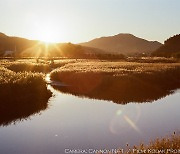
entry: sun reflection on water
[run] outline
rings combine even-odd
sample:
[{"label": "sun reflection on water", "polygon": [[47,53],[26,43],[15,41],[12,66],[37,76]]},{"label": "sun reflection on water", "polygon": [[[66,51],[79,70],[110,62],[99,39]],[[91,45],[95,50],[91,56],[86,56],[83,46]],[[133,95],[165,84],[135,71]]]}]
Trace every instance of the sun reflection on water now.
[{"label": "sun reflection on water", "polygon": [[141,114],[141,110],[139,106],[137,105],[133,110],[129,112],[129,111],[124,109],[124,107],[121,107],[123,108],[117,110],[115,113],[115,114],[110,123],[110,127],[109,128],[111,132],[112,133],[118,135],[122,134],[121,133],[121,130],[124,129],[126,130],[126,132],[133,130],[132,129],[139,133],[140,134],[142,134],[141,130],[138,127],[137,123],[139,119]]}]

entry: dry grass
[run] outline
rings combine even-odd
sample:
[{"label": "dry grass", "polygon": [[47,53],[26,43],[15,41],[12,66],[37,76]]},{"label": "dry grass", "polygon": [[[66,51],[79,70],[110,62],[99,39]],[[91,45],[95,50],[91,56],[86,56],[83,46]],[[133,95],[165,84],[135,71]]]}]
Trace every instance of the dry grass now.
[{"label": "dry grass", "polygon": [[130,57],[126,59],[128,60],[126,61],[132,62],[147,63],[175,63],[180,62],[180,59],[175,58],[171,58],[159,57]]},{"label": "dry grass", "polygon": [[150,102],[156,100],[169,94],[174,90],[180,87],[180,63],[147,63],[125,62],[96,61],[79,62],[68,64],[51,72],[51,79],[62,82],[71,86],[65,87],[60,87],[62,92],[70,93],[75,95],[106,100],[111,100],[117,103],[121,103],[136,102]]},{"label": "dry grass", "polygon": [[52,65],[51,62],[52,61],[31,59],[27,60],[23,59],[21,60],[1,60],[0,63],[0,111],[1,115],[0,120],[0,125],[6,125],[10,123],[15,121],[20,120],[40,111],[46,109],[48,104],[47,103],[52,94],[47,88],[46,83],[44,79],[46,73],[50,72],[53,68],[58,67],[64,66],[65,64],[73,62],[77,60],[61,60],[63,61],[56,60]]},{"label": "dry grass", "polygon": [[19,61],[2,61],[1,60],[0,65],[6,68],[15,72],[40,72],[45,73],[50,71],[50,68],[48,64],[46,63],[40,62],[42,63],[37,63],[34,61],[30,60],[24,61],[25,60],[21,60]]},{"label": "dry grass", "polygon": [[[11,99],[13,100],[11,101],[18,99],[18,100],[22,98],[26,97],[26,95],[31,95],[28,97],[32,100],[33,99],[39,99],[41,98],[41,94],[43,94],[43,91],[49,93],[46,87],[46,84],[44,80],[44,75],[40,73],[24,72],[19,72],[17,73],[7,69],[8,68],[0,67],[0,87],[1,93],[0,97],[5,99],[4,101]],[[17,93],[16,94],[19,92],[20,97],[13,94]],[[31,98],[32,95],[36,95],[36,97],[35,98]],[[11,96],[10,98],[6,96]],[[37,92],[39,93],[36,93]]]},{"label": "dry grass", "polygon": [[2,66],[6,68],[15,72],[25,72],[23,71],[30,72],[36,72],[47,73],[51,71],[51,70],[56,68],[61,67],[67,64],[72,63],[79,61],[81,60],[69,59],[71,60],[66,59],[68,60],[53,60],[55,61],[47,60],[35,60],[31,59],[29,60],[15,60],[17,61],[1,60],[0,62],[0,66]]},{"label": "dry grass", "polygon": [[27,117],[32,114],[36,113],[46,108],[48,100],[51,96],[51,91],[47,90],[46,83],[44,80],[44,75],[40,73],[24,72],[17,72],[17,73],[10,70],[1,66],[0,67],[0,114],[1,112],[0,121],[0,125],[5,125],[17,119],[21,119],[22,118]]},{"label": "dry grass", "polygon": [[100,61],[89,61],[87,62],[79,62],[71,64],[68,64],[65,66],[53,71],[53,73],[60,71],[61,72],[81,73],[101,73],[114,75],[118,76],[132,74],[148,73],[159,72],[165,71],[169,69],[175,69],[180,67],[180,63],[164,64],[166,63],[146,63],[128,62],[118,62]]},{"label": "dry grass", "polygon": [[26,62],[26,63],[19,62],[15,62],[13,63],[8,65],[7,68],[13,71],[18,72],[24,72],[22,71],[31,72],[39,72],[46,73],[50,71],[51,70],[49,65],[48,64],[38,63],[40,64],[34,63],[30,63]]},{"label": "dry grass", "polygon": [[159,138],[158,138],[155,140],[150,142],[150,144],[146,145],[145,144],[141,144],[137,146],[135,146],[132,148],[126,148],[129,149],[123,152],[125,153],[129,153],[131,154],[136,153],[134,154],[141,153],[179,153],[178,151],[180,148],[180,134],[175,134],[175,133],[169,137]]},{"label": "dry grass", "polygon": [[54,62],[55,63],[51,64],[51,66],[53,69],[64,66],[67,64],[79,62],[84,60],[69,59],[64,59],[66,60],[54,60]]}]

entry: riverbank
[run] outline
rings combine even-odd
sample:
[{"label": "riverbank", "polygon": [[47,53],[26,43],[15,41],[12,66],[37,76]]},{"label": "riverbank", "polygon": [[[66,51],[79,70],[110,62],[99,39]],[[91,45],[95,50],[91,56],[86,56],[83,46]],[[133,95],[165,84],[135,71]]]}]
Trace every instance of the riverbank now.
[{"label": "riverbank", "polygon": [[60,68],[53,70],[50,75],[51,79],[68,85],[70,86],[58,87],[54,87],[62,91],[60,92],[70,93],[74,95],[92,98],[112,101],[116,103],[125,104],[129,102],[151,102],[172,93],[175,89],[180,88],[180,63],[146,63],[128,62],[124,62],[100,61],[88,61],[86,62],[80,62],[68,64]]},{"label": "riverbank", "polygon": [[[26,96],[28,91],[32,85],[31,97],[26,97],[30,100],[13,105],[15,97],[21,95],[14,95],[16,91],[10,95],[14,98],[11,103],[7,103],[7,107],[4,113],[4,104],[0,106],[2,115],[0,118],[0,126],[7,126],[7,128],[1,127],[2,147],[8,151],[12,151],[19,148],[20,153],[24,153],[29,148],[29,153],[43,153],[36,147],[45,147],[43,152],[56,153],[63,153],[68,144],[71,147],[79,147],[86,148],[90,146],[97,148],[116,148],[121,147],[125,149],[127,142],[128,148],[137,145],[135,149],[155,148],[153,149],[172,147],[179,144],[179,137],[174,140],[170,137],[161,138],[148,144],[149,140],[154,139],[159,136],[163,136],[178,129],[179,125],[177,117],[179,117],[178,106],[179,108],[179,91],[172,95],[164,97],[174,92],[179,85],[179,63],[158,63],[150,64],[133,62],[129,62],[90,60],[74,60],[70,62],[55,61],[54,64],[59,68],[50,73],[58,70],[56,82],[49,80],[49,76],[46,82],[44,80],[46,72],[41,71],[43,67],[36,69],[39,65],[44,64],[52,69],[57,68],[42,62],[38,64],[34,61],[25,63],[21,61],[11,62],[6,62],[10,65],[3,65],[1,77],[8,72],[7,77],[1,79],[6,79],[11,85],[17,85],[22,83],[24,88],[27,86],[27,92],[19,87],[19,94]],[[48,100],[48,99],[43,102],[32,102],[33,98],[37,95],[41,96],[41,83],[43,86],[45,82],[51,85],[62,92],[51,89],[55,96]],[[29,63],[34,63],[30,66],[35,66],[34,70],[28,70]],[[27,140],[33,144],[23,144]],[[84,98],[71,96],[71,95],[81,96]],[[143,103],[153,101],[158,100],[153,103]],[[9,125],[15,121],[16,125]],[[144,141],[144,145],[137,144]],[[163,143],[170,146],[163,147]],[[48,137],[51,141],[51,143],[46,140]],[[98,99],[108,100],[110,101],[101,101]],[[30,116],[30,119],[24,122],[21,121],[28,119]],[[96,99],[88,99],[84,97],[94,98]],[[140,105],[134,102],[142,102]],[[113,104],[112,101],[118,103],[120,104]],[[123,104],[130,103],[126,105],[118,105]],[[73,94],[67,95],[62,93]],[[39,91],[34,90],[39,88]],[[8,135],[12,133],[13,131],[13,135]],[[22,136],[20,139],[19,134]]]},{"label": "riverbank", "polygon": [[[147,145],[143,144],[143,143],[137,146],[134,146],[133,148],[129,148],[128,146],[130,145],[127,144],[127,150],[123,152],[132,154],[145,153],[172,153],[170,154],[175,153],[179,153],[180,147],[180,134],[176,134],[175,131],[173,135],[161,138],[157,138],[157,139],[152,141],[148,144]],[[121,152],[118,153],[121,154]]]},{"label": "riverbank", "polygon": [[17,73],[6,68],[2,66],[0,66],[0,111],[1,115],[0,120],[0,125],[5,125],[10,123],[15,120],[20,119],[27,117],[32,114],[36,113],[47,108],[48,99],[52,96],[52,94],[47,88],[46,83],[44,80],[44,75],[40,73],[26,72],[17,72]]}]

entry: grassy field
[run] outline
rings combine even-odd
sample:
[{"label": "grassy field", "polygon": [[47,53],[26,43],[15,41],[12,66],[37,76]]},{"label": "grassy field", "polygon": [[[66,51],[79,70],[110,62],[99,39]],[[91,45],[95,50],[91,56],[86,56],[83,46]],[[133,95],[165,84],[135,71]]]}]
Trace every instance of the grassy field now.
[{"label": "grassy field", "polygon": [[44,76],[42,73],[24,72],[15,72],[10,70],[5,67],[4,62],[2,62],[0,66],[0,114],[1,112],[0,121],[0,125],[5,125],[17,119],[21,119],[27,117],[32,114],[36,113],[47,108],[47,103],[52,94],[51,93],[47,88],[46,83],[44,80]]},{"label": "grassy field", "polygon": [[51,79],[52,79],[66,84],[70,86],[62,87],[57,88],[65,93],[69,93],[80,96],[85,96],[91,98],[101,99],[106,100],[111,100],[117,103],[140,102],[150,102],[156,100],[169,94],[174,90],[180,87],[180,63],[156,63],[128,62],[108,61],[90,60],[88,61],[84,61],[68,64],[51,72]]},{"label": "grassy field", "polygon": [[173,91],[180,87],[180,64],[171,60],[165,59],[161,60],[147,59],[143,62],[114,61],[98,60],[75,59],[55,60],[54,62],[33,59],[29,60],[23,59],[25,60],[0,60],[0,111],[2,115],[0,119],[0,124],[5,124],[13,121],[16,119],[26,117],[41,110],[46,109],[48,100],[51,96],[51,92],[47,88],[46,82],[44,79],[46,73],[50,73],[51,79],[67,84],[70,86],[57,87],[61,92],[68,93],[79,96],[112,101],[116,103],[125,104],[131,102],[151,102],[172,93]]},{"label": "grassy field", "polygon": [[49,73],[52,69],[63,66],[68,63],[73,63],[77,60],[60,60],[62,61],[57,60],[53,63],[50,61],[45,60],[29,59],[14,60],[10,60],[1,60],[0,63],[0,114],[1,112],[0,121],[0,125],[7,125],[12,122],[26,118],[33,114],[40,112],[41,110],[45,110],[48,106],[48,101],[52,94],[47,88],[45,77],[46,73]]},{"label": "grassy field", "polygon": [[[132,147],[129,147],[128,143],[127,146],[126,150],[125,148],[123,152],[124,153],[136,154],[141,153],[172,153],[170,154],[175,153],[179,153],[178,151],[180,148],[180,136],[179,132],[177,135],[174,131],[174,133],[173,135],[161,138],[157,138],[157,139],[152,141],[148,144],[147,145],[142,143],[142,144]],[[119,150],[118,154],[119,154],[123,153]]]},{"label": "grassy field", "polygon": [[63,66],[68,63],[73,63],[77,61],[75,60],[56,60],[56,62],[52,63],[51,61],[41,60],[31,59],[33,60],[29,59],[31,60],[15,60],[17,61],[2,60],[0,61],[0,65],[6,68],[15,72],[25,72],[23,71],[30,72],[36,72],[47,73],[51,71],[53,69]]},{"label": "grassy field", "polygon": [[[164,97],[180,87],[180,64],[179,62],[166,59],[160,60],[147,59],[143,61],[136,62],[132,61],[117,61],[95,60],[80,60],[73,59],[69,60],[58,60],[51,63],[47,61],[43,61],[29,60],[15,60],[17,61],[1,60],[0,63],[0,112],[1,113],[0,120],[0,125],[5,126],[11,123],[23,120],[27,118],[31,115],[39,112],[48,108],[48,100],[52,95],[48,89],[44,79],[46,73],[50,73],[51,79],[57,81],[67,84],[69,86],[57,87],[61,92],[68,93],[79,96],[83,96],[96,99],[109,100],[118,103],[125,104],[131,102],[151,102],[160,98]],[[153,141],[148,145],[143,144],[133,147],[134,151],[131,150],[129,153],[138,153],[144,150],[152,149],[156,150],[179,149],[180,143],[180,138],[179,134],[174,134],[170,137],[167,137]]]}]

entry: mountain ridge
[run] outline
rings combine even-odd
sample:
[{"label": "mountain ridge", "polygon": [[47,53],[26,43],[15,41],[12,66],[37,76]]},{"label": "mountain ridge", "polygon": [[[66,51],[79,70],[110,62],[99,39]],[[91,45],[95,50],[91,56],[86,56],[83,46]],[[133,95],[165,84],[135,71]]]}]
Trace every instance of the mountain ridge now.
[{"label": "mountain ridge", "polygon": [[97,38],[87,42],[80,43],[80,45],[97,48],[101,49],[107,52],[108,53],[117,53],[121,54],[130,55],[141,53],[151,53],[163,45],[160,42],[156,41],[149,41],[142,38],[136,37],[135,35],[127,33],[120,33],[118,34],[113,36],[109,36]]},{"label": "mountain ridge", "polygon": [[173,36],[164,41],[164,45],[159,48],[154,52],[152,54],[153,56],[168,57],[175,57],[179,58],[180,56],[180,34],[177,34]]},{"label": "mountain ridge", "polygon": [[[99,54],[108,56],[113,55],[118,57],[118,55],[128,55],[126,56],[140,54],[144,53],[149,54],[153,51],[161,46],[162,46],[162,44],[156,41],[148,41],[144,39],[140,38],[137,37],[132,34],[125,33],[121,33],[114,36],[109,36],[98,38],[85,43],[76,44],[68,43],[54,43],[58,48],[59,49],[55,49],[51,44],[51,51],[52,49],[54,53],[54,57],[60,55],[61,50],[63,49],[65,55],[69,55],[69,53],[73,55],[73,56],[84,55],[88,55],[92,57]],[[24,38],[13,36],[8,36],[5,34],[0,32],[0,55],[3,55],[3,52],[8,50],[15,51],[15,49],[18,56],[22,53],[27,53],[24,55],[29,55],[33,56],[40,48],[41,50],[41,55],[44,55],[43,51],[45,51],[45,48],[41,41],[35,40],[31,40]],[[86,45],[89,44],[89,42],[93,42],[93,45]]]},{"label": "mountain ridge", "polygon": [[42,43],[42,41],[36,40],[31,40],[19,37],[13,36],[7,36],[6,34],[2,33],[0,33],[0,56],[3,56],[6,51],[13,51],[16,56],[35,57],[41,56],[39,57],[48,56],[46,55],[53,57],[60,57],[64,56],[71,57],[86,57],[94,55],[104,54],[104,52],[103,50],[94,48],[81,46],[77,44],[67,43],[53,43],[48,45],[48,53],[46,52],[47,48],[46,44]]}]

